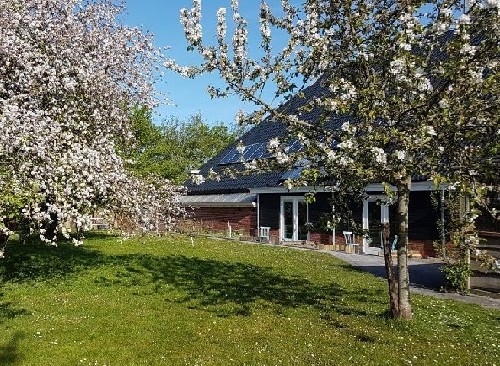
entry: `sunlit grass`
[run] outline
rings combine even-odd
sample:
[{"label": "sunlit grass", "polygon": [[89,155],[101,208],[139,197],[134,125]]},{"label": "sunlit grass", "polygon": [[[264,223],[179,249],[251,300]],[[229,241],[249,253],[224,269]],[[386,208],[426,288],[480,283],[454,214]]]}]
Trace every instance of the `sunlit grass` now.
[{"label": "sunlit grass", "polygon": [[0,305],[0,365],[339,365],[343,364],[438,365],[499,365],[500,349],[500,311],[483,309],[476,306],[413,295],[415,319],[409,323],[390,321],[385,316],[387,307],[386,288],[383,280],[355,270],[338,259],[321,253],[298,251],[275,247],[196,238],[193,246],[189,238],[177,237],[122,241],[108,236],[91,238],[80,248],[62,245],[56,248],[39,245],[10,245],[6,258],[0,262],[1,295]]}]

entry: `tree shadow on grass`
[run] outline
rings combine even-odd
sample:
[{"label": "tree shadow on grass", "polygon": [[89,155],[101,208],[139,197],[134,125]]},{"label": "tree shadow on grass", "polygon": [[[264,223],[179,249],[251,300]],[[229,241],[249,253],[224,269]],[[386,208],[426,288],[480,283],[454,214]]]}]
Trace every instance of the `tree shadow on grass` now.
[{"label": "tree shadow on grass", "polygon": [[[417,264],[409,263],[409,272],[410,284],[413,286],[435,290],[438,290],[442,288],[446,285],[444,276],[440,269],[443,265],[440,263],[428,263],[424,264],[418,263]],[[351,267],[352,271],[358,271],[367,272],[381,278],[386,279],[386,271],[383,263],[379,265],[357,265]],[[393,267],[397,272],[397,266]]]},{"label": "tree shadow on grass", "polygon": [[[0,324],[1,324],[5,322],[5,320],[12,319],[18,316],[24,315],[28,315],[30,314],[27,310],[23,309],[18,309],[10,302],[0,302]],[[4,295],[0,293],[0,299]]]},{"label": "tree shadow on grass", "polygon": [[367,314],[361,307],[349,307],[341,304],[344,299],[362,304],[356,298],[359,294],[353,293],[334,282],[319,284],[298,276],[287,276],[276,273],[270,268],[239,262],[228,262],[177,255],[165,257],[142,256],[136,259],[140,268],[147,270],[156,289],[162,289],[164,284],[182,290],[185,295],[178,301],[189,303],[193,307],[215,312],[219,316],[242,315],[249,315],[253,306],[257,304],[272,306],[279,312],[287,308],[312,307],[325,311],[332,311],[345,315],[355,315],[362,316]]},{"label": "tree shadow on grass", "polygon": [[172,284],[186,292],[188,298],[199,299],[201,305],[217,305],[228,302],[234,303],[245,307],[260,300],[286,307],[295,307],[305,305],[314,305],[326,297],[332,298],[343,295],[344,290],[332,284],[327,288],[320,289],[315,285],[302,278],[296,277],[287,277],[275,274],[269,269],[245,263],[232,263],[186,257],[182,256],[176,256],[154,261],[149,258],[144,261],[142,265],[153,273],[153,281]]},{"label": "tree shadow on grass", "polygon": [[0,365],[16,365],[21,364],[22,358],[18,351],[18,347],[20,342],[23,337],[20,332],[16,332],[12,338],[4,345],[0,345]]},{"label": "tree shadow on grass", "polygon": [[85,269],[105,264],[108,258],[97,251],[93,251],[83,247],[76,247],[71,244],[63,243],[56,247],[33,243],[27,244],[12,243],[7,248],[5,258],[0,260],[0,283],[11,282],[40,281],[44,281],[67,277]]},{"label": "tree shadow on grass", "polygon": [[97,240],[101,239],[105,239],[116,238],[116,235],[107,231],[97,230],[92,230],[84,233],[85,240],[93,239]]},{"label": "tree shadow on grass", "polygon": [[[79,273],[86,270],[103,266],[116,267],[116,270],[108,271],[96,275],[95,282],[101,286],[123,286],[131,288],[131,294],[143,295],[146,288],[165,296],[166,301],[183,302],[188,307],[214,312],[219,316],[250,315],[254,306],[272,306],[278,313],[288,308],[313,307],[323,312],[332,312],[339,315],[366,315],[366,302],[380,302],[380,294],[376,291],[372,293],[349,290],[332,281],[325,283],[315,283],[303,277],[279,274],[271,268],[247,263],[224,261],[179,255],[161,256],[135,254],[115,255],[106,255],[96,250],[68,245],[61,245],[57,248],[40,245],[18,245],[0,263],[0,282],[56,281]],[[177,296],[171,296],[172,290],[176,292]]]}]

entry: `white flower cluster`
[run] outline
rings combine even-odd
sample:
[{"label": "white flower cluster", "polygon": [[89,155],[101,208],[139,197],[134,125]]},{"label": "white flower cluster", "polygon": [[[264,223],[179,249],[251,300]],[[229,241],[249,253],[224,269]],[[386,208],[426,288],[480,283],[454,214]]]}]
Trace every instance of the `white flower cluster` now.
[{"label": "white flower cluster", "polygon": [[387,156],[385,152],[382,148],[376,147],[372,147],[371,149],[373,156],[374,160],[379,164],[385,165],[387,162]]},{"label": "white flower cluster", "polygon": [[329,85],[332,92],[337,94],[339,97],[341,101],[350,101],[354,99],[357,95],[356,87],[350,82],[349,81],[344,79],[345,78],[340,78],[337,83]]},{"label": "white flower cluster", "polygon": [[398,160],[403,161],[406,159],[407,153],[406,151],[402,150],[397,150],[396,149],[395,154]]},{"label": "white flower cluster", "polygon": [[280,145],[280,142],[278,138],[276,137],[274,138],[272,138],[268,143],[268,148],[269,150],[273,150],[277,149]]},{"label": "white flower cluster", "polygon": [[180,14],[180,21],[184,28],[186,38],[192,46],[196,46],[200,44],[202,39],[201,13],[201,0],[193,0],[193,7],[189,12],[186,8],[181,9]]},{"label": "white flower cluster", "polygon": [[224,37],[226,36],[227,26],[225,16],[226,18],[226,9],[224,8],[220,8],[217,12],[217,32],[220,36]]},{"label": "white flower cluster", "polygon": [[270,38],[271,36],[271,29],[269,24],[270,12],[269,6],[264,2],[261,2],[260,9],[260,31],[262,36],[266,38]]},{"label": "white flower cluster", "polygon": [[[126,221],[126,225],[121,225],[129,231],[138,233],[151,232],[155,232],[159,233],[172,230],[176,223],[176,220],[185,216],[185,211],[180,203],[180,197],[184,192],[180,188],[173,185],[167,180],[156,177],[151,177],[148,179],[142,179],[130,177],[127,180],[127,185],[122,187],[119,192],[124,195],[119,206],[115,210],[120,218]],[[131,191],[129,194],[125,191]]]},{"label": "white flower cluster", "polygon": [[194,184],[199,185],[205,182],[205,178],[200,174],[196,174],[192,175],[191,179]]},{"label": "white flower cluster", "polygon": [[237,62],[240,62],[245,59],[247,51],[246,49],[246,45],[248,34],[245,24],[243,22],[243,26],[237,27],[234,33],[233,38],[233,47],[234,57]]}]

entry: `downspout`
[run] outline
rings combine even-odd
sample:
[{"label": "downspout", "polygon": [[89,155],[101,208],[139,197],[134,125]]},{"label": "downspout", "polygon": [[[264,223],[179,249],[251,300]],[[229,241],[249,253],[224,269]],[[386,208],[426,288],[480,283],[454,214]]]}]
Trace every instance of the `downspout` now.
[{"label": "downspout", "polygon": [[336,233],[335,216],[335,212],[334,195],[334,191],[332,187],[332,221],[333,219],[332,226],[332,240],[333,250],[335,250],[336,240]]},{"label": "downspout", "polygon": [[256,208],[257,210],[257,231],[256,236],[259,242],[260,242],[261,238],[260,237],[260,194],[257,194]]},{"label": "downspout", "polygon": [[441,236],[442,254],[445,259],[447,257],[446,244],[445,223],[445,193],[443,188],[441,191],[441,203],[440,207],[441,219]]}]

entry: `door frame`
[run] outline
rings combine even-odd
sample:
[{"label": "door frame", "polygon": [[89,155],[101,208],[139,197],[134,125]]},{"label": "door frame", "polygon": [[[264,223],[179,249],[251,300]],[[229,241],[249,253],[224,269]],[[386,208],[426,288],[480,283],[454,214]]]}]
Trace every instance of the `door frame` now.
[{"label": "door frame", "polygon": [[[365,231],[369,230],[369,209],[368,205],[378,200],[382,200],[382,201],[387,199],[387,195],[370,195],[367,199],[363,200],[363,215],[362,219],[363,229]],[[365,235],[363,235],[363,254],[370,254],[379,255],[383,250],[382,248],[374,247],[370,247],[368,237]],[[389,223],[389,204],[380,204],[380,210],[381,224]]]},{"label": "door frame", "polygon": [[[306,202],[306,222],[310,221],[309,220],[309,207],[307,202],[303,196],[280,196],[280,241],[299,241],[298,236],[298,206],[299,202]],[[284,202],[292,202],[293,218],[293,235],[292,239],[286,238],[284,237],[285,233],[285,227],[284,222],[285,218],[284,215]],[[309,231],[308,231],[306,240],[309,240]]]}]

